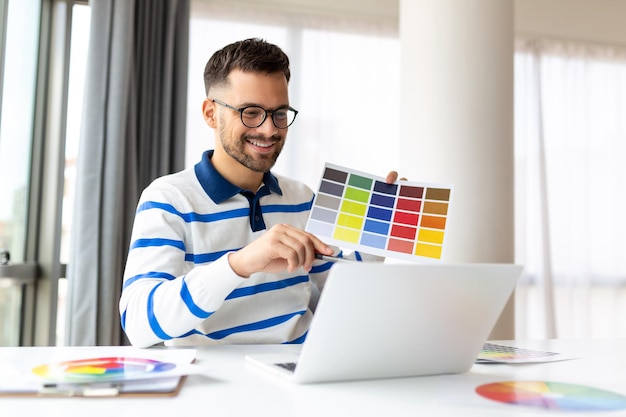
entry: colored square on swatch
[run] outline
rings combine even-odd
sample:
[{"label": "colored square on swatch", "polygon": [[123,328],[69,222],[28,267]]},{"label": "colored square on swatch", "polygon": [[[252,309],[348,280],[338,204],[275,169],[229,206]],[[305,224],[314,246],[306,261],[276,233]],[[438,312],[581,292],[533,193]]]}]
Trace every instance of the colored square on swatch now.
[{"label": "colored square on swatch", "polygon": [[414,261],[436,261],[441,260],[444,250],[447,221],[453,190],[451,185],[403,181],[388,185],[384,178],[332,164],[326,162],[307,225],[306,230],[314,234],[327,243],[341,247],[381,256]]}]

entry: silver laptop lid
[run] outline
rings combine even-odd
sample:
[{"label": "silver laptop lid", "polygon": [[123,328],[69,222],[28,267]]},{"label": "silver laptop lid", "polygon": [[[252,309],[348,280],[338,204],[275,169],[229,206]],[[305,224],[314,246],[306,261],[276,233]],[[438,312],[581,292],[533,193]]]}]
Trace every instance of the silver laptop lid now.
[{"label": "silver laptop lid", "polygon": [[522,266],[507,264],[413,264],[338,263],[332,267],[299,359],[294,378],[300,382],[313,382],[381,378],[465,372],[471,367],[511,294],[521,273]]}]

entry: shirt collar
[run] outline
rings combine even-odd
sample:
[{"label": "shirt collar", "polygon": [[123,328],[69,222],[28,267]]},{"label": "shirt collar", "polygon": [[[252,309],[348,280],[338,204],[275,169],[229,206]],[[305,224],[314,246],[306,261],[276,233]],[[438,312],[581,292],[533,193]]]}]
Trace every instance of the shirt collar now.
[{"label": "shirt collar", "polygon": [[[204,190],[213,201],[218,204],[227,200],[244,190],[232,184],[223,177],[214,167],[211,161],[214,151],[209,149],[203,153],[201,161],[196,164],[194,168],[197,179]],[[263,183],[273,192],[282,195],[282,191],[279,185],[277,178],[270,172],[265,172],[263,178]]]}]

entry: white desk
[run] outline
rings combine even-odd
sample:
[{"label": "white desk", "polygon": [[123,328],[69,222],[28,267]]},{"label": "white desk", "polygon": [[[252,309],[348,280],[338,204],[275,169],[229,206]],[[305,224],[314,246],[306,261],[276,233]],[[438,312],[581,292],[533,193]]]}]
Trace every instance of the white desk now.
[{"label": "white desk", "polygon": [[[546,350],[580,355],[580,359],[552,363],[513,365],[474,365],[470,372],[464,374],[369,381],[306,385],[293,385],[260,371],[244,361],[244,356],[249,353],[270,352],[293,349],[293,346],[223,346],[198,349],[197,361],[208,366],[208,374],[189,376],[177,397],[142,398],[0,398],[0,416],[22,416],[35,415],[67,417],[78,416],[96,417],[105,416],[115,417],[162,416],[178,417],[197,416],[273,416],[456,416],[492,416],[583,415],[579,413],[557,412],[497,403],[478,396],[474,391],[477,386],[488,383],[516,380],[542,380],[580,384],[608,390],[626,395],[626,339],[616,340],[569,341],[532,341],[500,342],[531,349]],[[14,355],[17,349],[19,354],[28,355],[30,349],[72,349],[68,348],[14,348],[0,348],[0,359]],[[626,410],[619,412],[600,412],[592,414],[607,416],[626,415]]]}]

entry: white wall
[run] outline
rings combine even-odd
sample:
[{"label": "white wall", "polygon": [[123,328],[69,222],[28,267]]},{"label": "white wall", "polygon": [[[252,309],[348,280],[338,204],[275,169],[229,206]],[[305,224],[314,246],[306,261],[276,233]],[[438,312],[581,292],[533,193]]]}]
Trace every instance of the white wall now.
[{"label": "white wall", "polygon": [[267,11],[278,10],[282,13],[288,13],[292,11],[299,14],[331,16],[348,20],[354,17],[367,21],[373,21],[396,25],[398,20],[399,0],[191,0],[195,2],[206,3],[208,7],[215,7],[219,8],[223,5],[230,5],[235,4],[244,6],[248,4],[257,8],[261,7]]},{"label": "white wall", "polygon": [[[515,33],[527,35],[539,35],[556,38],[615,44],[626,44],[626,0],[514,0]],[[315,14],[330,14],[338,16],[351,16],[368,17],[398,22],[399,18],[399,0],[204,0],[208,3],[217,4],[222,3],[263,4],[270,8],[290,9]]]},{"label": "white wall", "polygon": [[538,35],[553,38],[615,44],[626,44],[626,1],[622,0],[515,0],[515,29],[517,34],[528,35]]}]

